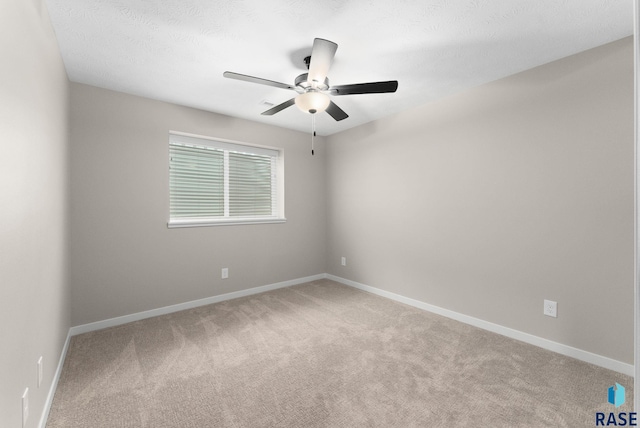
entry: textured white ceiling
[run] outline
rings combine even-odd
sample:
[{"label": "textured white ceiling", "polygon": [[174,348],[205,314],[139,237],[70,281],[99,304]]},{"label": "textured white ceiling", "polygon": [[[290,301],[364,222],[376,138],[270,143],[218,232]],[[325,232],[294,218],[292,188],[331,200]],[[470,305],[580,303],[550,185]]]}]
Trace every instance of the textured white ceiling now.
[{"label": "textured white ceiling", "polygon": [[223,71],[231,71],[291,84],[296,76],[306,71],[302,58],[309,55],[314,37],[330,39],[339,45],[329,76],[332,85],[374,81],[399,80],[397,93],[343,96],[332,98],[351,117],[338,123],[324,112],[317,116],[318,134],[328,135],[491,81],[633,34],[633,0],[223,0],[46,0],[68,75],[73,81],[303,131],[310,130],[310,115],[292,107],[272,116],[259,115],[270,107],[260,103],[265,100],[278,104],[295,96],[292,91],[223,78]]}]

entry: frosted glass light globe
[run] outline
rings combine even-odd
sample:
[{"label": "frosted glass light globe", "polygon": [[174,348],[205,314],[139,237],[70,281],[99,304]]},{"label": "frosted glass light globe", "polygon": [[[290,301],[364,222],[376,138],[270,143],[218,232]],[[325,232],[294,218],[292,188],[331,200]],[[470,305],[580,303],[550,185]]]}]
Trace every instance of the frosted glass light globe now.
[{"label": "frosted glass light globe", "polygon": [[323,93],[315,91],[311,91],[298,95],[295,99],[295,103],[302,111],[307,112],[312,114],[317,112],[321,112],[325,110],[329,106],[330,102],[329,96]]}]

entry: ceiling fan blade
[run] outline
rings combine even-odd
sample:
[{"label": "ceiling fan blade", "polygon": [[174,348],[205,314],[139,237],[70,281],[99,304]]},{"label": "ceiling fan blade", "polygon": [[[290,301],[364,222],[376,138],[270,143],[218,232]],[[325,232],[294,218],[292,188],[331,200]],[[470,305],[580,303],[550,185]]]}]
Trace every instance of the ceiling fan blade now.
[{"label": "ceiling fan blade", "polygon": [[294,104],[295,104],[295,98],[293,98],[285,102],[275,106],[270,109],[263,112],[262,115],[273,115],[289,107]]},{"label": "ceiling fan blade", "polygon": [[291,85],[270,80],[260,78],[241,74],[227,71],[223,72],[223,77],[239,80],[260,84],[276,87],[284,89],[289,89],[294,90],[295,88]]},{"label": "ceiling fan blade", "polygon": [[340,121],[349,117],[343,110],[334,103],[331,101],[329,105],[326,110],[327,113],[331,116],[337,121]]},{"label": "ceiling fan blade", "polygon": [[349,95],[358,94],[381,93],[385,93],[396,92],[398,85],[398,81],[385,81],[383,82],[375,82],[355,84],[331,86],[330,91],[332,95]]},{"label": "ceiling fan blade", "polygon": [[336,43],[320,38],[315,38],[313,45],[309,67],[307,80],[310,84],[311,82],[324,83],[336,52],[338,46]]}]

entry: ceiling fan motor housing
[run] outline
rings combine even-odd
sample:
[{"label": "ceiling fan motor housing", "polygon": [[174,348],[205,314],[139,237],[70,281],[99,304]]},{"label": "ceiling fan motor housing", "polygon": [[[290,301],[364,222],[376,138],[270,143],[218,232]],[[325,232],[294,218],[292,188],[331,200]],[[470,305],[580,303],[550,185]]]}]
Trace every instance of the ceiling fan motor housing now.
[{"label": "ceiling fan motor housing", "polygon": [[311,82],[308,81],[308,73],[304,73],[296,77],[295,81],[296,91],[302,93],[306,92],[310,90],[325,91],[329,89],[329,79],[325,77],[324,82],[320,83],[315,81]]}]

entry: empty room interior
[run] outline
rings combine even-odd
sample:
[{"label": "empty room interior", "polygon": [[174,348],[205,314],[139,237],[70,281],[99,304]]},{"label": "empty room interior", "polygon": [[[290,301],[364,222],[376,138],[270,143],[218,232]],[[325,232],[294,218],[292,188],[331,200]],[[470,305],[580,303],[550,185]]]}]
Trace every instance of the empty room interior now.
[{"label": "empty room interior", "polygon": [[634,2],[601,0],[535,1],[237,1],[4,0],[0,6],[0,88],[1,182],[0,299],[1,340],[0,427],[224,427],[594,426],[631,421],[634,405],[635,217]]}]

